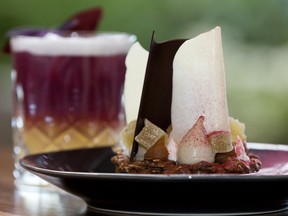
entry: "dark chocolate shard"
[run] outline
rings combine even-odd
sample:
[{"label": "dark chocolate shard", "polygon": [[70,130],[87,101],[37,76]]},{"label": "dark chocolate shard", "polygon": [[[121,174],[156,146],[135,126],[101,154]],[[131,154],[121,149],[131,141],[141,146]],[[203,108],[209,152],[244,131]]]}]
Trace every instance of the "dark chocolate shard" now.
[{"label": "dark chocolate shard", "polygon": [[[172,40],[160,43],[155,42],[154,33],[153,31],[150,47],[147,65],[145,75],[143,86],[142,93],[136,126],[135,132],[135,136],[140,133],[140,132],[144,126],[144,122],[145,118],[165,131],[170,126],[171,122],[171,113],[172,91],[173,62],[174,57],[176,53],[179,48],[185,41],[184,39]],[[134,140],[131,152],[130,159],[132,161],[137,153],[138,149],[138,144],[134,136]]]}]

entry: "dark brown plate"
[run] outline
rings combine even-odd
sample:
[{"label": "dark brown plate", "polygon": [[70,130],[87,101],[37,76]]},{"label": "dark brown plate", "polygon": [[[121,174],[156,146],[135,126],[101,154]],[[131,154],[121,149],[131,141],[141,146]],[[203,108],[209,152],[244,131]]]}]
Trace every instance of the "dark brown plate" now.
[{"label": "dark brown plate", "polygon": [[91,210],[113,213],[156,215],[195,215],[199,214],[206,215],[241,215],[278,212],[287,209],[288,193],[288,146],[275,144],[247,143],[253,153],[259,155],[263,164],[262,168],[258,173],[233,175],[229,174],[183,175],[120,174],[114,172],[114,166],[109,160],[114,154],[111,148],[82,149],[26,156],[20,162],[24,168],[56,186],[83,199]]}]

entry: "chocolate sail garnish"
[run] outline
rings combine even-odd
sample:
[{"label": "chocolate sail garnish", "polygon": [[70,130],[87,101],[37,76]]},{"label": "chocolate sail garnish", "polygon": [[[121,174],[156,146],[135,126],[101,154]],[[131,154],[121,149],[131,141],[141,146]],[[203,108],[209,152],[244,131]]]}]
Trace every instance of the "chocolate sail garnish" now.
[{"label": "chocolate sail garnish", "polygon": [[[144,81],[143,86],[141,99],[138,114],[135,132],[135,136],[140,133],[140,132],[144,126],[144,122],[145,118],[152,122],[159,127],[165,131],[171,123],[171,113],[172,91],[173,60],[176,52],[179,48],[185,41],[183,39],[167,41],[166,42],[158,43],[155,40],[153,31],[150,47],[148,59]],[[134,137],[133,145],[131,151],[130,160],[132,161],[137,153],[138,149],[138,144]]]}]

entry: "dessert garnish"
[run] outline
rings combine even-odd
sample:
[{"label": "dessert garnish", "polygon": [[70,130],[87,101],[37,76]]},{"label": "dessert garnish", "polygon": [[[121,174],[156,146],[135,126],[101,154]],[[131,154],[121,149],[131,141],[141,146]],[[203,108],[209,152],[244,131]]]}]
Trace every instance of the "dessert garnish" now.
[{"label": "dessert garnish", "polygon": [[[56,28],[52,29],[35,27],[27,28],[28,27],[22,28],[17,28],[10,31],[6,34],[10,37],[18,35],[33,36],[42,36],[50,32],[56,32],[59,34],[62,32],[71,31],[69,32],[88,31],[92,31],[96,30],[101,20],[103,11],[101,7],[95,7],[80,11],[76,13],[71,16],[58,26]],[[10,44],[8,40],[4,45],[2,49],[3,52],[8,54],[11,52],[10,48]]]},{"label": "dessert garnish", "polygon": [[[126,64],[127,68],[126,75],[124,95],[127,119],[127,125],[121,133],[121,148],[111,160],[115,164],[116,172],[129,173],[169,174],[244,173],[258,172],[261,168],[261,162],[259,157],[250,153],[246,143],[245,124],[234,118],[229,116],[226,93],[225,72],[221,36],[221,28],[218,26],[213,29],[203,33],[191,39],[183,40],[173,40],[156,44],[153,33],[149,53],[143,49],[139,43],[133,44],[126,58]],[[141,88],[131,89],[135,82],[142,83]],[[139,70],[139,80],[131,79]],[[136,117],[137,112],[129,113],[133,109],[139,110]],[[141,95],[141,100],[137,101],[136,97]],[[128,92],[134,91],[133,96]]]}]

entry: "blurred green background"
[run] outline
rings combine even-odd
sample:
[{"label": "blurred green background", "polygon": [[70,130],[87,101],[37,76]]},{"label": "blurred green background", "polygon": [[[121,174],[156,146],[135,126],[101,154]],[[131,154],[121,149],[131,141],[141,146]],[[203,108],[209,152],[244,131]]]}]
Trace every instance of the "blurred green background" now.
[{"label": "blurred green background", "polygon": [[[9,30],[16,27],[52,27],[56,26],[78,11],[101,5],[104,11],[99,30],[123,31],[135,34],[144,48],[148,49],[152,32],[155,31],[157,42],[178,38],[191,38],[218,25],[222,27],[222,39],[226,72],[229,111],[230,115],[245,123],[248,141],[253,142],[278,143],[288,144],[288,70],[288,0],[239,0],[235,1],[227,0],[113,0],[84,0],[78,1],[60,0],[16,0],[6,1],[2,0],[0,11],[0,45],[3,47],[7,39],[5,33]],[[12,139],[10,124],[11,112],[11,85],[10,81],[11,61],[10,55],[0,54],[0,145],[11,145]]]}]

